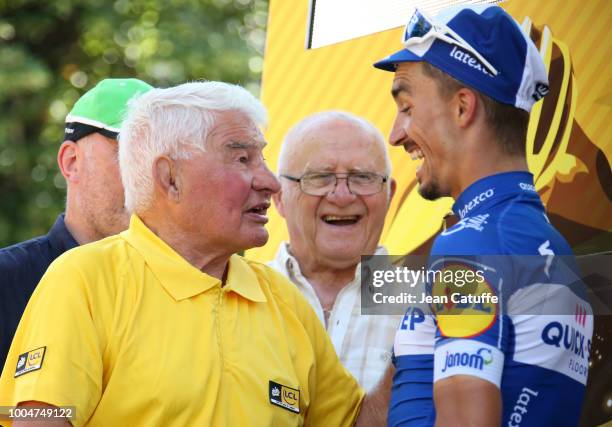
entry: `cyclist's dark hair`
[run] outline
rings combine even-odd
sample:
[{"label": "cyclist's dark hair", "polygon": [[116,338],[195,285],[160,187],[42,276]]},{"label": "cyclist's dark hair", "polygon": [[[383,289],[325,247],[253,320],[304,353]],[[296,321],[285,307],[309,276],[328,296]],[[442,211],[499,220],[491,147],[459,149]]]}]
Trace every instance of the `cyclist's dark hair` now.
[{"label": "cyclist's dark hair", "polygon": [[422,66],[422,70],[425,75],[436,81],[439,93],[444,99],[449,99],[460,89],[466,87],[474,91],[480,99],[484,108],[486,119],[488,123],[502,145],[503,150],[508,154],[525,156],[526,150],[526,141],[529,118],[529,113],[523,110],[507,104],[503,104],[493,99],[477,90],[462,83],[435,67],[426,62],[421,62]]}]

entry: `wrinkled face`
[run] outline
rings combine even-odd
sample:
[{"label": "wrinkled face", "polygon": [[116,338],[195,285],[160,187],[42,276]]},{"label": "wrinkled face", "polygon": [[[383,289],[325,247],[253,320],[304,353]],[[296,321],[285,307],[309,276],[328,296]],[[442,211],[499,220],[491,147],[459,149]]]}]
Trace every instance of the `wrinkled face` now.
[{"label": "wrinkled face", "polygon": [[[325,196],[314,196],[303,193],[298,183],[281,178],[282,192],[274,198],[279,211],[286,221],[290,237],[291,251],[301,263],[307,259],[316,265],[340,268],[353,266],[360,262],[361,255],[374,253],[382,231],[391,196],[391,186],[388,181],[379,193],[367,196],[359,196],[350,193],[345,179],[339,179],[335,190]],[[371,172],[386,175],[384,145],[371,134],[355,123],[342,120],[334,120],[313,125],[303,132],[292,144],[283,173],[296,177],[313,172]]]},{"label": "wrinkled face", "polygon": [[208,136],[205,152],[195,150],[190,159],[177,160],[180,197],[177,218],[180,228],[191,238],[196,239],[195,246],[209,253],[220,252],[230,254],[265,244],[268,238],[268,233],[264,227],[268,220],[267,215],[271,195],[279,190],[279,182],[265,164],[262,153],[265,142],[263,136],[258,128],[243,112],[224,112],[217,115],[216,122]]},{"label": "wrinkled face", "polygon": [[77,143],[82,149],[84,156],[84,165],[81,188],[78,194],[81,200],[79,204],[80,214],[88,224],[98,239],[119,233],[128,227],[129,216],[124,207],[124,194],[119,171],[118,158],[118,141],[108,138],[98,133],[94,133],[80,139]]},{"label": "wrinkled face", "polygon": [[451,194],[450,190],[453,179],[453,159],[452,150],[453,146],[450,128],[452,121],[450,103],[441,97],[435,80],[422,73],[421,63],[407,62],[398,64],[392,87],[392,94],[397,106],[397,113],[389,140],[392,146],[403,146],[413,160],[423,162],[417,167],[416,176],[419,186],[419,192],[425,199],[432,200]]}]

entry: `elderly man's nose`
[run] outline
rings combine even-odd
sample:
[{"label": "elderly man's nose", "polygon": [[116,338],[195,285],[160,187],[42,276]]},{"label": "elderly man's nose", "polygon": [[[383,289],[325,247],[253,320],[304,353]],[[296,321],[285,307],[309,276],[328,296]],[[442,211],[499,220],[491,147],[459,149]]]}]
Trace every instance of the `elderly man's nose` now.
[{"label": "elderly man's nose", "polygon": [[253,183],[253,187],[257,190],[266,190],[272,193],[277,193],[280,189],[280,183],[278,179],[270,170],[265,164],[262,164],[254,178]]},{"label": "elderly man's nose", "polygon": [[343,204],[352,202],[356,197],[350,190],[347,177],[338,177],[335,186],[333,190],[327,194],[327,198],[331,201],[337,204]]}]

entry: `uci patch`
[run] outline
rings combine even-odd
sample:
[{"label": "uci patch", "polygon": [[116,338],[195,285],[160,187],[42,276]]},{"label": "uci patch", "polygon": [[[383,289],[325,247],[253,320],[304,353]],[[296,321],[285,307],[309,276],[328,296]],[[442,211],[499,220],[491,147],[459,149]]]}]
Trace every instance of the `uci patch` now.
[{"label": "uci patch", "polygon": [[18,377],[29,372],[41,369],[43,363],[46,347],[41,347],[34,350],[29,351],[20,355],[18,360],[14,377]]},{"label": "uci patch", "polygon": [[270,403],[281,407],[295,413],[300,413],[299,404],[299,390],[288,387],[272,381],[269,381],[269,395]]}]

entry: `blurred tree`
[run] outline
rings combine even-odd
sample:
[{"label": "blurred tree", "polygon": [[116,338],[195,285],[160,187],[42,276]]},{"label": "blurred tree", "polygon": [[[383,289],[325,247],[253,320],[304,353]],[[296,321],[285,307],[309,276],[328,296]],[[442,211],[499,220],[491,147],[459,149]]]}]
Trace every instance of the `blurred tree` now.
[{"label": "blurred tree", "polygon": [[104,77],[137,77],[155,86],[163,87],[197,79],[218,80],[242,84],[257,96],[262,67],[268,0],[76,0],[0,0],[0,247],[46,233],[65,203],[65,181],[57,169],[56,154],[63,137],[63,125],[65,116],[79,97]]}]

